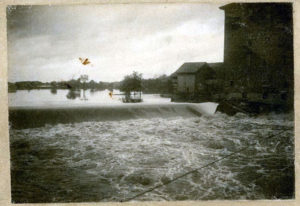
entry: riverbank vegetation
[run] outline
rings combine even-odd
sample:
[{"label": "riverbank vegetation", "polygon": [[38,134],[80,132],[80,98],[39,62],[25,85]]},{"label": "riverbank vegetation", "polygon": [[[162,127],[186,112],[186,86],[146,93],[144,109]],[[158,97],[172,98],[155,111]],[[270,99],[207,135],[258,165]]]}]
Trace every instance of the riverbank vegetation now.
[{"label": "riverbank vegetation", "polygon": [[[126,82],[129,78],[125,78],[121,81],[111,82],[107,82],[91,80],[85,83],[81,82],[79,78],[77,79],[73,79],[66,81],[54,81],[50,82],[32,81],[22,81],[13,83],[11,82],[8,83],[8,92],[14,92],[18,90],[46,89],[52,89],[50,90],[61,89],[82,89],[103,90],[107,89],[110,90],[117,89],[122,90],[122,85],[126,87]],[[142,74],[139,74],[141,83],[139,89],[144,93],[167,94],[172,92],[172,84],[170,79],[167,75],[163,75],[156,78],[152,78],[146,79],[142,78]],[[128,75],[128,77],[134,75]]]}]

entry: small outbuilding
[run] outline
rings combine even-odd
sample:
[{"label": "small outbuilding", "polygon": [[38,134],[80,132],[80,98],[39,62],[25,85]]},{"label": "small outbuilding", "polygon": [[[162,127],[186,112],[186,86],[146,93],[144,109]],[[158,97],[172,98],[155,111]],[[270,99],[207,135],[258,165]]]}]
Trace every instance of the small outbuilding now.
[{"label": "small outbuilding", "polygon": [[207,62],[187,62],[182,65],[176,72],[172,74],[172,78],[176,81],[176,93],[186,94],[191,95],[197,94],[200,90],[201,91],[203,86],[206,85],[207,81],[214,79],[215,79],[216,75],[216,73]]}]

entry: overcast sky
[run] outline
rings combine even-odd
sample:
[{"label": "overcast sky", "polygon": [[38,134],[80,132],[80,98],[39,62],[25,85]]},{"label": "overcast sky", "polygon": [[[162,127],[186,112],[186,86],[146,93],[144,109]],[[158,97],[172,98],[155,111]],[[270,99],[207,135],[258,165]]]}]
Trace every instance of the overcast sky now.
[{"label": "overcast sky", "polygon": [[[136,71],[142,73],[144,78],[150,78],[165,74],[170,75],[185,62],[203,61],[208,62],[223,62],[224,26],[224,14],[217,4],[125,4],[123,5],[61,6],[19,6],[8,9],[8,51],[9,81],[54,81],[69,80],[73,78],[78,78],[81,73],[87,73],[91,79],[98,81],[120,81],[126,75]],[[83,66],[78,59],[80,57],[89,58],[92,65]]]}]

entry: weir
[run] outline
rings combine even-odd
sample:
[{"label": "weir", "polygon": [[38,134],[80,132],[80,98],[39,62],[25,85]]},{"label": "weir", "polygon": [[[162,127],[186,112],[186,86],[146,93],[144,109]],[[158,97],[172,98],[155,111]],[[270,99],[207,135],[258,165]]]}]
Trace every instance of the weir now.
[{"label": "weir", "polygon": [[157,105],[135,104],[127,105],[109,106],[69,107],[13,107],[9,108],[9,120],[11,128],[18,129],[41,127],[47,124],[70,123],[89,121],[116,121],[129,119],[148,118],[154,118],[159,117],[163,118],[180,116],[181,117],[195,117],[203,115],[212,115],[215,111],[218,104],[212,103],[204,103],[200,104],[171,104]]}]

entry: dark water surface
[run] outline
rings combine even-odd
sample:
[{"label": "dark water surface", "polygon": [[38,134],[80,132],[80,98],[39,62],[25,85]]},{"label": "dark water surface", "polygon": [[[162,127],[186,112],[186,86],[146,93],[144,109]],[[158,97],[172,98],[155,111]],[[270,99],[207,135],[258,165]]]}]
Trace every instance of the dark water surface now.
[{"label": "dark water surface", "polygon": [[[240,153],[178,180],[166,186],[161,187],[136,199],[140,201],[145,200],[192,200],[239,199],[288,199],[294,197],[294,123],[292,114],[272,114],[250,117],[240,114],[231,117],[218,113],[212,116],[154,118],[99,122],[88,122],[48,125],[42,127],[26,129],[10,129],[11,154],[12,200],[17,203],[52,202],[80,202],[103,201],[119,201],[137,194],[158,184],[165,182],[193,169],[199,167],[254,143],[256,145]],[[270,135],[278,133],[283,130],[287,131],[270,139],[265,139]]]}]

